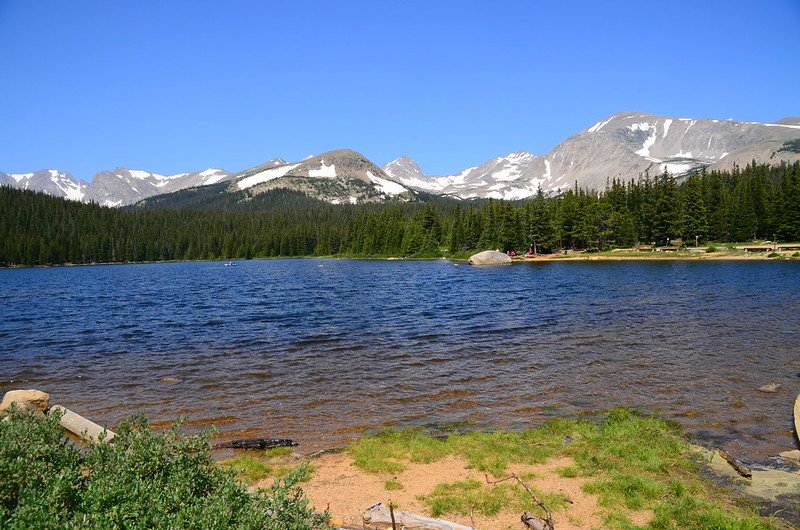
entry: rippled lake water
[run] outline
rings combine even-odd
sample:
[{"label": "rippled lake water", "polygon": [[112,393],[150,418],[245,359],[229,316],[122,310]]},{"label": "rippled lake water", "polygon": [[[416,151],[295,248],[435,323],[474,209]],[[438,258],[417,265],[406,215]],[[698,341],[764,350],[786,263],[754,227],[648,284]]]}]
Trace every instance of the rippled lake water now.
[{"label": "rippled lake water", "polygon": [[[261,436],[295,438],[306,451],[343,444],[364,430],[389,426],[427,426],[453,423],[475,428],[523,428],[553,416],[591,413],[622,405],[657,411],[757,462],[792,446],[791,406],[800,389],[800,262],[569,262],[516,264],[508,267],[480,268],[443,261],[276,260],[239,262],[234,268],[211,262],[0,270],[0,391],[36,387],[50,392],[53,400],[109,426],[135,411],[143,411],[158,426],[187,415],[190,428],[214,424],[224,437]],[[756,389],[772,380],[783,385],[776,394]]]}]

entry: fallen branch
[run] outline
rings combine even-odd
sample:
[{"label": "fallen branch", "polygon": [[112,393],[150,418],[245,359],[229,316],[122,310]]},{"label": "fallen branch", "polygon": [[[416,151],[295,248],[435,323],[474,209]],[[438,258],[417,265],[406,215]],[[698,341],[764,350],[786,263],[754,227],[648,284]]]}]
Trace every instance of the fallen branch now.
[{"label": "fallen branch", "polygon": [[543,519],[529,512],[524,512],[521,519],[526,526],[532,530],[554,530],[554,524],[551,512],[545,504],[531,489],[528,485],[515,474],[512,474],[505,478],[492,481],[486,473],[485,478],[488,484],[497,484],[511,480],[515,480],[525,489],[532,499],[545,513],[546,517]]},{"label": "fallen branch", "polygon": [[738,473],[742,476],[746,478],[752,478],[752,473],[750,469],[745,466],[740,462],[723,450],[718,448],[719,455]]}]

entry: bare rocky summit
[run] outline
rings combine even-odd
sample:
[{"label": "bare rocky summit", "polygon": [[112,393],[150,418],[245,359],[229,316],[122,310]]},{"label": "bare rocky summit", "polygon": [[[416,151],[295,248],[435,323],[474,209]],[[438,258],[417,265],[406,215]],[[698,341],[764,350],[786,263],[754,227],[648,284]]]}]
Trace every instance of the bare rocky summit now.
[{"label": "bare rocky summit", "polygon": [[229,187],[230,191],[245,191],[252,196],[274,189],[287,189],[301,192],[312,197],[336,204],[348,203],[383,202],[389,200],[409,200],[415,196],[416,192],[390,178],[383,170],[361,154],[351,150],[344,149],[327,152],[295,163],[288,163],[266,168],[259,166],[235,175]]},{"label": "bare rocky summit", "polygon": [[786,143],[800,138],[800,118],[784,118],[775,124],[712,119],[673,118],[637,112],[622,112],[599,121],[559,144],[546,155],[536,155],[522,151],[494,159],[449,176],[426,176],[413,170],[417,165],[406,156],[386,164],[384,170],[401,182],[416,189],[466,198],[477,197],[507,199],[521,199],[535,195],[539,189],[548,194],[556,194],[576,185],[590,189],[603,189],[609,179],[631,180],[646,172],[652,176],[666,171],[679,176],[701,168],[726,170],[752,162],[778,164],[782,161],[793,162],[800,159],[800,150]]}]

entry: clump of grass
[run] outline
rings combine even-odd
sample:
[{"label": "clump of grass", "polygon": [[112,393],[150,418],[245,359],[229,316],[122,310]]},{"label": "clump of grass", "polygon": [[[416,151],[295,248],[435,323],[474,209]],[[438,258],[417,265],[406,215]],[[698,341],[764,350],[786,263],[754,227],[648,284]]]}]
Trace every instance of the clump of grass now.
[{"label": "clump of grass", "polygon": [[449,453],[448,445],[443,441],[424,435],[420,430],[389,430],[373,436],[367,436],[348,447],[347,451],[353,459],[356,466],[367,472],[397,474],[405,469],[404,461],[419,463],[430,463],[440,459]]},{"label": "clump of grass", "polygon": [[294,449],[291,447],[276,447],[274,448],[266,449],[263,453],[264,458],[270,459],[274,459],[283,457],[288,456],[294,453]]},{"label": "clump of grass", "polygon": [[746,513],[742,514],[691,495],[680,495],[656,506],[653,520],[648,524],[648,528],[661,530],[674,528],[701,529],[750,530],[770,530],[776,528],[769,522],[764,520],[755,513]]},{"label": "clump of grass", "polygon": [[709,245],[706,249],[706,252],[709,253],[713,253],[718,251],[717,247],[713,245]]},{"label": "clump of grass", "polygon": [[283,478],[294,471],[299,470],[295,480],[299,482],[309,481],[314,466],[307,465],[299,467],[295,465],[289,465],[285,463],[287,457],[295,451],[289,447],[279,447],[266,450],[259,454],[245,454],[220,462],[221,466],[232,470],[239,479],[251,483],[268,477],[277,478]]},{"label": "clump of grass", "polygon": [[403,490],[404,488],[403,484],[399,481],[395,479],[389,479],[384,484],[384,490],[390,491]]},{"label": "clump of grass", "polygon": [[260,459],[250,455],[243,455],[231,459],[220,462],[220,465],[234,472],[237,477],[248,482],[254,482],[263,478],[269,477],[273,470],[271,466]]},{"label": "clump of grass", "polygon": [[473,432],[451,435],[445,439],[433,438],[418,430],[389,430],[376,435],[364,437],[347,448],[356,466],[367,472],[394,474],[401,472],[406,468],[404,462],[427,463],[435,462],[448,455],[453,455],[466,459],[470,468],[489,473],[496,477],[503,476],[509,463],[534,464],[544,462],[565,444],[565,437],[569,430],[570,423],[563,420],[552,420],[538,429],[519,432]]},{"label": "clump of grass", "polygon": [[463,435],[452,436],[447,440],[454,453],[465,458],[471,468],[491,474],[496,477],[503,476],[509,463],[536,464],[545,461],[555,453],[554,446],[560,445],[561,440],[556,441],[547,436],[544,432],[525,431],[520,433],[470,433]]},{"label": "clump of grass", "polygon": [[[518,511],[530,511],[544,515],[539,507],[525,490],[516,483],[506,483],[492,484],[484,483],[474,479],[438,484],[430,494],[421,496],[420,500],[427,504],[433,517],[437,517],[448,514],[453,515],[469,515],[475,513],[490,517],[496,515],[502,510],[506,508]],[[552,510],[559,510],[565,507],[569,502],[569,497],[562,493],[544,493],[534,490],[537,496]]]},{"label": "clump of grass", "polygon": [[438,484],[430,494],[419,497],[428,506],[432,517],[439,517],[446,514],[468,515],[475,513],[487,516],[494,516],[503,508],[509,505],[513,499],[513,493],[510,485],[502,484],[491,486],[485,486],[479,481],[471,479],[450,483]]},{"label": "clump of grass", "polygon": [[560,468],[555,471],[560,476],[564,478],[574,478],[578,476],[578,469],[574,466],[565,466],[567,467]]}]

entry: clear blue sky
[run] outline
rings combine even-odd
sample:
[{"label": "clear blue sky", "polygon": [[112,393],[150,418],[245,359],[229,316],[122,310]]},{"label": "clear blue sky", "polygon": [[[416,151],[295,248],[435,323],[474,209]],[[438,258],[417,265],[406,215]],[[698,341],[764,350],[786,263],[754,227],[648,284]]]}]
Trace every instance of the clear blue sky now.
[{"label": "clear blue sky", "polygon": [[252,1],[62,1],[0,0],[0,172],[23,172],[56,167],[87,180],[98,171],[119,166],[168,173],[215,167],[239,170],[277,156],[292,160],[336,148],[353,148],[381,165],[404,153],[414,157],[428,174],[446,174],[520,149],[543,154],[569,136],[615,111],[638,110],[666,115],[764,121],[800,114],[800,1],[541,2],[537,1]]}]

